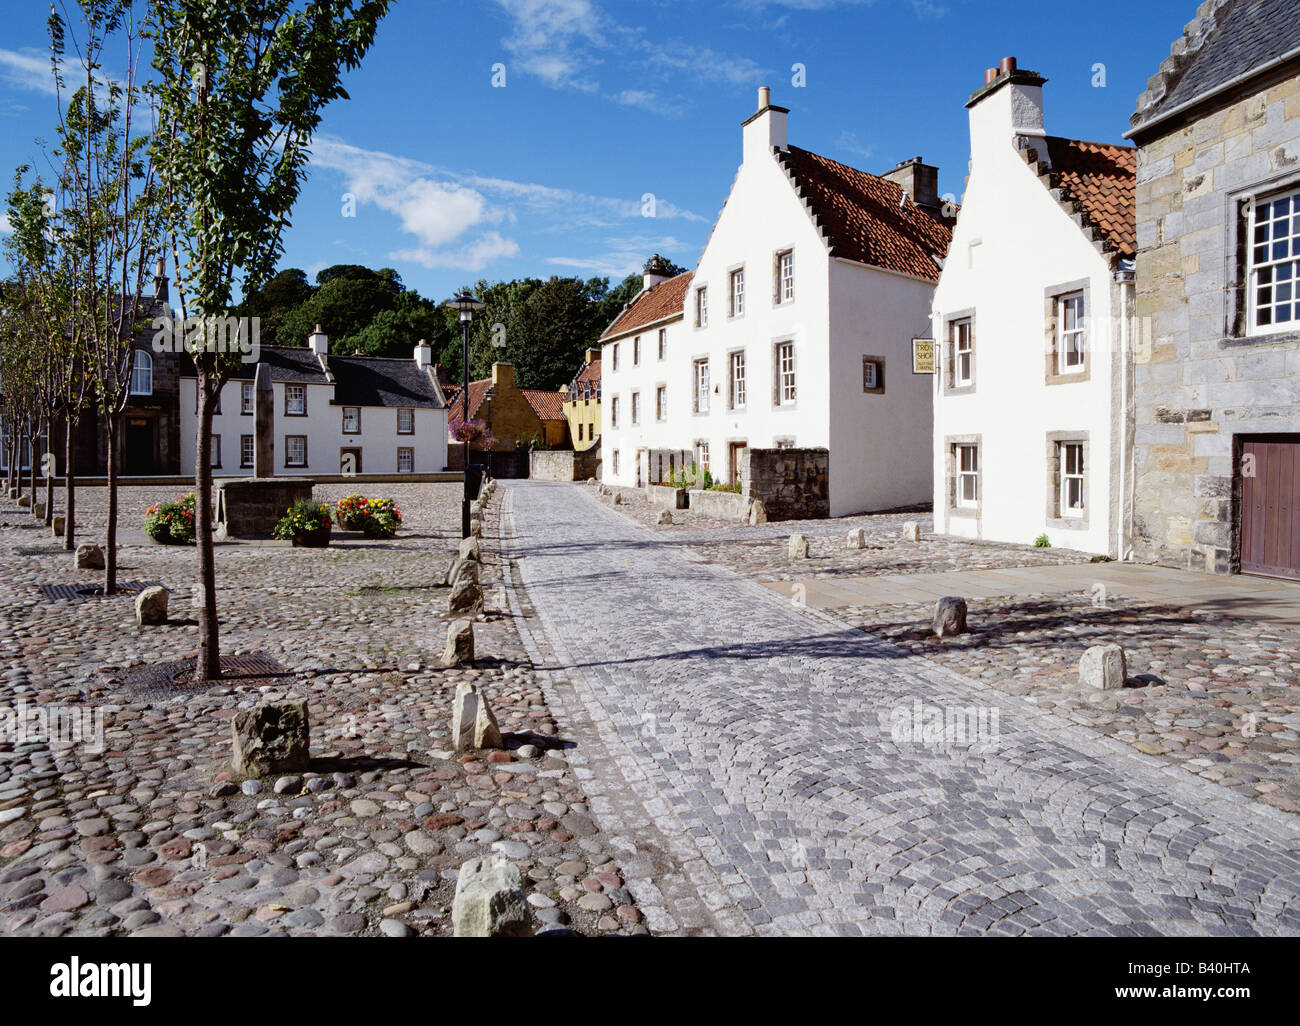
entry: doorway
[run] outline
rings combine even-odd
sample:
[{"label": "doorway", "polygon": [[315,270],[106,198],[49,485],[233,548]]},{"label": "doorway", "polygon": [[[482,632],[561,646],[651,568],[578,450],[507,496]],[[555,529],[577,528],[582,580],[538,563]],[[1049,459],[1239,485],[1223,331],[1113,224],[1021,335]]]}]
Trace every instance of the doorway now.
[{"label": "doorway", "polygon": [[154,427],[152,419],[140,417],[126,417],[123,439],[123,472],[125,476],[146,476],[156,472],[156,451]]},{"label": "doorway", "polygon": [[1300,434],[1244,438],[1240,443],[1239,473],[1241,502],[1240,511],[1240,567],[1243,574],[1254,574],[1300,580]]}]

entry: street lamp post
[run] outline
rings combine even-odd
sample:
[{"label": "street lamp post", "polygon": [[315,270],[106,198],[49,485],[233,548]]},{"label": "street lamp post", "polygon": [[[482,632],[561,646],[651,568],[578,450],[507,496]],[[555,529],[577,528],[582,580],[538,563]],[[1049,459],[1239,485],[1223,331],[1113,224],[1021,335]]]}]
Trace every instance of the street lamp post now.
[{"label": "street lamp post", "polygon": [[[462,380],[462,431],[469,422],[469,332],[474,313],[484,308],[485,304],[477,300],[468,289],[450,300],[446,304],[459,312],[463,335],[462,346],[463,367]],[[462,506],[462,538],[469,538],[470,532],[471,481],[469,457],[470,445],[467,433],[463,442],[464,488]]]}]

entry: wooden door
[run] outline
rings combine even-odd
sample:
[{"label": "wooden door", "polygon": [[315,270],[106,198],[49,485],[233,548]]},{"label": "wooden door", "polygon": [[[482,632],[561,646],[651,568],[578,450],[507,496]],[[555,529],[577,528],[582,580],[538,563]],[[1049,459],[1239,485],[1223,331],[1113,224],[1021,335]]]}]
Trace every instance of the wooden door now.
[{"label": "wooden door", "polygon": [[1287,438],[1243,441],[1240,470],[1242,485],[1241,530],[1241,572],[1300,579],[1300,436]]}]

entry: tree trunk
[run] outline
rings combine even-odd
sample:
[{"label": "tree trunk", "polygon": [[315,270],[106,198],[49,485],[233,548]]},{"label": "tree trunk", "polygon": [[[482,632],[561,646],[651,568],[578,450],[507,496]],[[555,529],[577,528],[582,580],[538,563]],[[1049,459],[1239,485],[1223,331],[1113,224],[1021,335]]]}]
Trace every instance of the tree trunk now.
[{"label": "tree trunk", "polygon": [[63,540],[63,548],[67,551],[74,551],[75,547],[75,421],[69,416],[66,425],[65,458],[65,512]]},{"label": "tree trunk", "polygon": [[118,457],[117,440],[120,429],[120,414],[111,411],[107,416],[107,522],[105,540],[105,563],[104,592],[105,596],[117,594],[117,586]]},{"label": "tree trunk", "polygon": [[12,462],[15,468],[16,478],[17,497],[20,501],[24,493],[24,481],[22,472],[21,461],[23,438],[22,432],[15,428],[15,435],[17,440],[15,448],[15,456]]},{"label": "tree trunk", "polygon": [[31,512],[35,517],[37,502],[37,447],[39,440],[39,424],[36,424],[32,430],[32,438],[30,447],[29,472],[29,477],[31,496]]},{"label": "tree trunk", "polygon": [[195,522],[199,585],[202,596],[202,606],[199,612],[200,638],[196,671],[199,680],[216,680],[221,678],[219,631],[215,586],[215,560],[212,507],[211,435],[214,404],[210,395],[207,373],[200,366],[197,385],[199,401],[195,472]]}]

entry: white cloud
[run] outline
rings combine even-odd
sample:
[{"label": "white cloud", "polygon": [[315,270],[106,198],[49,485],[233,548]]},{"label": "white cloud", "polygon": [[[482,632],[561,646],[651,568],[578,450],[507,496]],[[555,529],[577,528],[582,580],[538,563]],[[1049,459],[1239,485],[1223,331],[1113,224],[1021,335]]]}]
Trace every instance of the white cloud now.
[{"label": "white cloud", "polygon": [[48,53],[32,50],[17,51],[0,48],[0,80],[18,88],[55,95],[55,87]]},{"label": "white cloud", "polygon": [[873,148],[860,142],[856,133],[848,130],[843,130],[840,135],[835,145],[838,150],[849,153],[864,159],[870,159],[874,156]]},{"label": "white cloud", "polygon": [[516,257],[520,252],[520,247],[514,240],[502,237],[498,232],[490,232],[461,249],[450,251],[436,251],[427,247],[396,250],[389,253],[389,259],[419,263],[429,269],[437,268],[473,271],[481,271],[496,259]]},{"label": "white cloud", "polygon": [[12,233],[12,224],[7,213],[0,213],[0,234],[8,234]]}]

